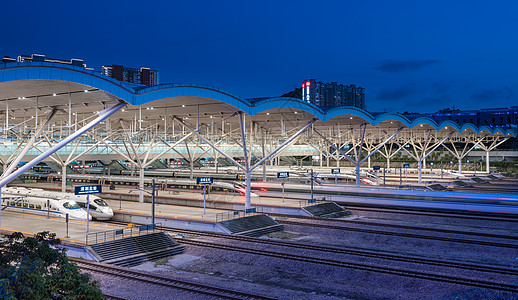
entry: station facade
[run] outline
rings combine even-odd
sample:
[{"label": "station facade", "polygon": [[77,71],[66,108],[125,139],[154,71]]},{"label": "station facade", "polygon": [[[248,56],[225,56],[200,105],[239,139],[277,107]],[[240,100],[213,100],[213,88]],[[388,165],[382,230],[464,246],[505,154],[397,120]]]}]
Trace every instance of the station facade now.
[{"label": "station facade", "polygon": [[[75,161],[97,160],[111,162],[123,160],[138,168],[141,188],[144,183],[144,170],[162,159],[182,158],[190,163],[191,175],[196,161],[208,156],[216,162],[223,161],[238,168],[249,183],[252,171],[262,170],[265,175],[267,165],[278,164],[280,156],[318,156],[321,163],[332,158],[339,167],[341,162],[347,161],[355,167],[358,185],[361,167],[370,167],[370,157],[377,152],[385,157],[389,166],[391,158],[400,151],[416,160],[420,178],[428,156],[439,148],[447,150],[458,160],[459,172],[462,172],[462,161],[475,147],[486,152],[486,171],[489,171],[489,153],[510,138],[517,137],[516,128],[481,125],[450,120],[436,121],[427,117],[410,118],[396,113],[373,115],[363,109],[352,107],[321,108],[294,98],[274,98],[247,100],[214,87],[190,84],[164,84],[152,86],[129,84],[77,66],[35,61],[0,63],[0,162],[3,166],[0,188],[42,161],[50,161],[61,168],[62,176],[66,176],[70,164]],[[251,208],[250,183],[247,187],[246,207]]]}]

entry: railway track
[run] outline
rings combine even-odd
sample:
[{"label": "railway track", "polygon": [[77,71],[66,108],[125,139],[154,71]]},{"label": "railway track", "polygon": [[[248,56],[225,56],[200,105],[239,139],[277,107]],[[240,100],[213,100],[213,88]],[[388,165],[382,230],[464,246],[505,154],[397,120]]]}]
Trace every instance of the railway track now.
[{"label": "railway track", "polygon": [[[183,233],[196,236],[205,236],[242,241],[287,247],[318,251],[351,255],[390,260],[413,263],[425,264],[430,265],[446,267],[495,273],[518,276],[518,269],[497,267],[485,265],[481,265],[434,259],[427,259],[416,257],[401,255],[379,253],[375,251],[362,250],[334,247],[313,245],[294,242],[273,240],[242,236],[191,230],[179,229],[167,229],[165,228],[162,230],[177,233]],[[179,243],[183,241],[183,239],[178,239]]]},{"label": "railway track", "polygon": [[319,264],[332,266],[349,268],[386,274],[443,282],[490,289],[518,293],[518,286],[516,285],[483,280],[450,276],[443,274],[436,274],[429,272],[424,272],[392,267],[385,267],[361,263],[348,262],[294,254],[264,250],[265,249],[256,249],[231,245],[233,246],[208,242],[185,239],[180,240],[183,244],[224,250],[271,257]]},{"label": "railway track", "polygon": [[439,212],[427,210],[409,209],[398,209],[382,208],[363,206],[359,206],[347,205],[343,207],[348,210],[359,211],[376,212],[398,214],[418,215],[423,216],[454,218],[474,220],[488,221],[507,222],[513,222],[518,223],[518,216],[514,217],[506,216],[483,216],[478,213],[445,212]]},{"label": "railway track", "polygon": [[[317,220],[330,222],[350,224],[359,225],[363,225],[381,227],[388,227],[402,229],[436,232],[443,233],[464,235],[477,236],[495,238],[503,239],[518,240],[518,236],[514,236],[495,234],[480,232],[461,231],[445,229],[425,227],[410,226],[406,225],[393,224],[370,222],[354,220],[334,219],[314,217],[298,216],[289,216],[283,215],[283,217],[289,218]],[[331,228],[337,229],[341,228],[348,229],[350,228],[341,227],[337,226],[337,228],[333,227]],[[312,226],[315,224],[310,224],[307,226]],[[285,222],[284,220],[280,220],[280,222]]]},{"label": "railway track", "polygon": [[[163,286],[171,288],[184,290],[190,292],[224,298],[225,299],[249,299],[270,300],[274,298],[248,293],[212,286],[196,283],[178,280],[158,275],[147,273],[106,264],[82,260],[74,259],[70,258],[79,266],[79,268],[85,271],[104,274],[111,276],[119,277],[151,284]],[[115,299],[124,299],[122,298],[115,297]]]},{"label": "railway track", "polygon": [[473,244],[489,246],[507,248],[518,249],[518,244],[496,242],[475,240],[471,239],[467,239],[444,237],[438,236],[407,233],[396,232],[371,229],[348,227],[328,225],[326,224],[320,224],[300,222],[283,220],[277,220],[279,223],[293,225],[316,227],[331,229],[343,230],[375,234],[388,235],[404,237],[423,239],[444,241],[468,244]]}]

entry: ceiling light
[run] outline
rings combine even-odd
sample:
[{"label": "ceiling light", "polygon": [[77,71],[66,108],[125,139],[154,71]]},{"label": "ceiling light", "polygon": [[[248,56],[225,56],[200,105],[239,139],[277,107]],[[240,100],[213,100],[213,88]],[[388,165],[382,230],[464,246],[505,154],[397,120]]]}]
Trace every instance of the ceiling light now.
[{"label": "ceiling light", "polygon": [[353,118],[354,117],[350,117],[351,121]]},{"label": "ceiling light", "polygon": [[87,91],[89,90],[84,90],[85,93],[89,92]]},{"label": "ceiling light", "polygon": [[213,118],[212,114],[210,117],[211,118]]},{"label": "ceiling light", "polygon": [[185,107],[185,105],[182,105],[182,107]]},{"label": "ceiling light", "polygon": [[296,114],[299,112],[295,111],[295,115]]},{"label": "ceiling light", "polygon": [[23,100],[27,99],[25,98],[27,97],[22,97]]},{"label": "ceiling light", "polygon": [[270,113],[267,113],[268,116]]},{"label": "ceiling light", "polygon": [[54,92],[53,96],[57,96],[56,92],[55,94]]},{"label": "ceiling light", "polygon": [[21,100],[21,97],[18,97],[18,100]]}]

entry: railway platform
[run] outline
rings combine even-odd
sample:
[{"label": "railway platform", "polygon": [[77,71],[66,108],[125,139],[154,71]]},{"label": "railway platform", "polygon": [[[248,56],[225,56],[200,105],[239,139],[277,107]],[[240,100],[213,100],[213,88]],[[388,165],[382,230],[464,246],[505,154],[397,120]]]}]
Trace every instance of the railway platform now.
[{"label": "railway platform", "polygon": [[51,233],[55,233],[58,238],[62,240],[62,245],[68,249],[68,256],[79,257],[87,259],[94,259],[89,252],[84,249],[86,245],[86,238],[88,234],[97,233],[106,231],[119,229],[124,226],[102,222],[88,222],[81,220],[69,219],[68,224],[64,218],[53,217],[8,211],[4,209],[1,213],[1,225],[0,232],[5,235],[16,232],[20,232],[27,236],[32,236],[40,232],[47,231]]}]

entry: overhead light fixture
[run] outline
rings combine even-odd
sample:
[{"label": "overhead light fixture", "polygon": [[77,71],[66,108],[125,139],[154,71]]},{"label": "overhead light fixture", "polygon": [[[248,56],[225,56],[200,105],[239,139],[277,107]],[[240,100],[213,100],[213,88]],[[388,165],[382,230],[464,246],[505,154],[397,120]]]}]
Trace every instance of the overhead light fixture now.
[{"label": "overhead light fixture", "polygon": [[53,96],[57,96],[56,92],[55,94],[54,92]]},{"label": "overhead light fixture", "polygon": [[353,118],[354,117],[350,117],[351,121]]},{"label": "overhead light fixture", "polygon": [[213,118],[212,114],[210,117],[211,118]]},{"label": "overhead light fixture", "polygon": [[21,100],[21,97],[18,97],[18,100]]},{"label": "overhead light fixture", "polygon": [[182,107],[185,107],[185,105],[182,105]]},{"label": "overhead light fixture", "polygon": [[84,90],[85,93],[89,92],[87,91],[89,90]]},{"label": "overhead light fixture", "polygon": [[267,113],[268,116],[270,113]]},{"label": "overhead light fixture", "polygon": [[27,97],[22,97],[23,100],[27,99],[25,98]]}]

